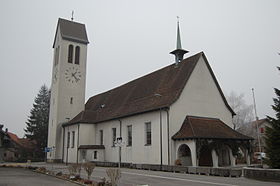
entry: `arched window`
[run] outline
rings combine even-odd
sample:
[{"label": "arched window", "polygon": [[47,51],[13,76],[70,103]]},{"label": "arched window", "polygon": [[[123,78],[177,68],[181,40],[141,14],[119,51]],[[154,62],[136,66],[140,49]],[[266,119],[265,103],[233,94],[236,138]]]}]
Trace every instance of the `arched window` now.
[{"label": "arched window", "polygon": [[72,63],[73,61],[73,45],[69,45],[68,50],[68,63]]},{"label": "arched window", "polygon": [[81,47],[77,46],[75,48],[75,64],[79,64],[80,54],[80,48]]}]

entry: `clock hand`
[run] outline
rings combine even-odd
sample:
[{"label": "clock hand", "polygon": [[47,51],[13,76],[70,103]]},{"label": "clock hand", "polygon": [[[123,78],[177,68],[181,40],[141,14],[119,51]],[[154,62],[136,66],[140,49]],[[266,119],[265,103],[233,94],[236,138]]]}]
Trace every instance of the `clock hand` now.
[{"label": "clock hand", "polygon": [[72,77],[74,77],[77,83],[78,79],[79,80],[76,76],[75,74],[77,73],[72,73]]}]

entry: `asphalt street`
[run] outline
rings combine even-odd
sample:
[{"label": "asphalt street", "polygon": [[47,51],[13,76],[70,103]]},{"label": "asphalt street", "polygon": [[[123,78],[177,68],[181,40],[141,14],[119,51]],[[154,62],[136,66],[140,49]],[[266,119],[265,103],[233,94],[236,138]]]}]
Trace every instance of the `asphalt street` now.
[{"label": "asphalt street", "polygon": [[18,185],[27,186],[77,186],[77,185],[70,182],[59,179],[47,175],[39,174],[41,173],[36,173],[30,170],[22,168],[6,168],[0,167],[0,186],[20,186]]},{"label": "asphalt street", "polygon": [[[119,185],[122,186],[137,186],[141,185],[156,186],[180,186],[184,185],[193,186],[204,186],[208,185],[213,186],[211,185],[224,186],[261,186],[265,185],[270,186],[280,186],[280,183],[274,182],[268,182],[249,179],[242,177],[238,178],[224,177],[211,176],[199,175],[188,174],[178,173],[173,173],[156,171],[152,171],[131,169],[122,168],[121,170],[122,174]],[[96,167],[92,174],[92,178],[100,179],[104,177],[107,178],[106,171],[107,168],[103,167]],[[67,167],[63,164],[42,164],[39,166],[47,166],[48,169],[52,169],[54,171],[60,171],[68,173]],[[86,177],[86,173],[83,171],[81,171],[82,177]]]}]

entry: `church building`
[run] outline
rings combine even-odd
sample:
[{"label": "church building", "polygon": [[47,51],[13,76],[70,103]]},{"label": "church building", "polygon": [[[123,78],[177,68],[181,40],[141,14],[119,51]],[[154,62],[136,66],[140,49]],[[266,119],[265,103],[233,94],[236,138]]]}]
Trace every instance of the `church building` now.
[{"label": "church building", "polygon": [[177,29],[177,48],[170,53],[175,55],[175,62],[172,62],[167,66],[115,88],[91,97],[85,102],[85,88],[88,38],[85,25],[60,18],[58,22],[53,46],[54,50],[52,77],[48,140],[48,145],[52,150],[46,154],[48,161],[65,162],[73,163],[87,161],[116,162],[140,164],[174,165],[176,161],[185,166],[234,166],[236,157],[239,149],[243,150],[249,162],[250,146],[251,138],[241,134],[232,129],[234,112],[229,105],[204,53],[201,52],[184,59],[184,54],[188,52],[182,49],[180,35],[179,22]]}]

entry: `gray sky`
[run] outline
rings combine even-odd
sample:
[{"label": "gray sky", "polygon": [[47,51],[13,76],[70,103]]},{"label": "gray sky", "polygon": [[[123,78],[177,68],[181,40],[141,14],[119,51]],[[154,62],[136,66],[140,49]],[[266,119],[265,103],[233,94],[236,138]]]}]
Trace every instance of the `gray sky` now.
[{"label": "gray sky", "polygon": [[72,10],[75,10],[75,21],[85,23],[90,43],[88,47],[86,99],[96,94],[112,88],[168,65],[174,62],[174,57],[168,53],[175,49],[176,35],[176,15],[180,16],[181,37],[183,48],[190,51],[185,57],[204,51],[225,94],[229,94],[232,91],[245,94],[247,104],[252,104],[251,88],[254,87],[256,96],[258,113],[259,117],[274,114],[270,106],[273,102],[271,97],[275,97],[273,87],[279,87],[280,75],[275,66],[280,66],[280,21],[279,0],[188,0],[104,0],[100,1],[96,0],[81,1],[65,0],[58,1],[52,0],[45,1],[31,0],[20,1],[10,0],[1,0],[0,9],[1,28],[0,33],[0,56],[1,60],[0,77],[0,122],[11,131],[22,137],[24,133],[23,129],[36,95],[44,82],[49,88],[51,83],[52,53],[52,46],[58,17],[70,19]]}]

